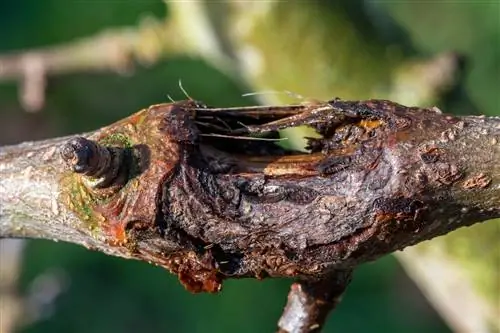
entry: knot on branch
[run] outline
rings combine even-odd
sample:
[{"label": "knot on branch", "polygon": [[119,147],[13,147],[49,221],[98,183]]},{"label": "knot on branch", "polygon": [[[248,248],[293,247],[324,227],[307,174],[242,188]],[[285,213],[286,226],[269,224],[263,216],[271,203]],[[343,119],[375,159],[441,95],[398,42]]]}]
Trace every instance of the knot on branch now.
[{"label": "knot on branch", "polygon": [[82,137],[72,138],[61,147],[61,156],[71,170],[62,179],[63,196],[66,196],[70,208],[81,217],[96,236],[115,246],[127,246],[131,252],[137,251],[137,229],[144,230],[156,237],[160,237],[156,224],[162,185],[175,170],[182,156],[183,146],[189,145],[196,141],[196,132],[187,126],[190,113],[184,111],[186,106],[193,102],[188,101],[183,103],[154,105],[95,133],[86,138]]},{"label": "knot on branch", "polygon": [[124,171],[123,158],[125,153],[124,148],[118,147],[106,147],[94,141],[81,137],[77,137],[67,142],[61,149],[61,156],[74,172],[84,175],[84,179],[89,187],[94,188],[103,188],[108,187],[111,183],[115,181],[120,171]]}]

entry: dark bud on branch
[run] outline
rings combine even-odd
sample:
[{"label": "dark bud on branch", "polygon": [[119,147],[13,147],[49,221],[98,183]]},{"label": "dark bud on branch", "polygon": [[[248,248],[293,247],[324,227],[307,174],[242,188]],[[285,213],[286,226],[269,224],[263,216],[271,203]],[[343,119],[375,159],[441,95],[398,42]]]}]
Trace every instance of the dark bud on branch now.
[{"label": "dark bud on branch", "polygon": [[123,149],[115,147],[106,147],[101,145],[94,141],[81,137],[76,137],[67,142],[61,149],[61,156],[73,172],[83,174],[86,185],[92,188],[104,188],[109,186],[114,183],[120,173],[123,157]]}]

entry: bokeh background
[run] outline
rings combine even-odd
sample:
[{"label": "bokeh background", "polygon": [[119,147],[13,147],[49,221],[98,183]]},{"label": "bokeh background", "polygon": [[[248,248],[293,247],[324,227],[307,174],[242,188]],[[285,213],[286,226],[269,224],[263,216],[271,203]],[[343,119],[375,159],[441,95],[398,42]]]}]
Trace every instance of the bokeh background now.
[{"label": "bokeh background", "polygon": [[[148,105],[186,98],[179,87],[179,80],[190,95],[211,105],[230,106],[291,101],[298,98],[279,92],[288,91],[310,98],[389,98],[405,104],[436,105],[450,113],[500,115],[500,5],[498,1],[376,1],[226,2],[211,2],[208,7],[199,2],[163,2],[159,0],[24,0],[0,2],[0,145],[92,130],[124,117]],[[145,263],[113,258],[72,245],[39,240],[19,242],[3,240],[0,246],[0,331],[30,333],[63,332],[94,333],[125,332],[273,332],[286,300],[290,280],[250,280],[228,281],[218,295],[193,295],[184,290],[172,274]],[[328,321],[325,332],[450,332],[460,326],[465,333],[496,332],[495,323],[483,318],[473,332],[436,311],[393,255],[359,268],[341,304]],[[499,318],[499,223],[492,222],[485,226],[469,228],[453,238],[443,237],[403,261],[406,266],[416,257],[428,255],[453,261],[466,271],[473,286],[480,285],[479,296]],[[48,71],[42,103],[33,105],[20,96],[22,80],[2,76],[2,54],[29,50],[57,50],[70,65],[61,65],[61,73]],[[110,53],[118,52],[109,65],[96,65]],[[82,60],[78,46],[83,44],[92,55]],[[276,93],[242,97],[243,93],[269,91]]]}]

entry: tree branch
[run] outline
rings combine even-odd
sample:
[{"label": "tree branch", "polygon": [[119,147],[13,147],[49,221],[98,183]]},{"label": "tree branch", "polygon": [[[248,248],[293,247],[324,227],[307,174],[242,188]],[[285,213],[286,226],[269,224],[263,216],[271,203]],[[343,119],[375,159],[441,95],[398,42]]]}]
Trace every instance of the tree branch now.
[{"label": "tree branch", "polygon": [[81,219],[72,212],[66,202],[61,201],[61,186],[59,179],[66,168],[60,156],[59,149],[70,137],[64,137],[37,142],[28,142],[13,146],[1,147],[0,155],[0,238],[39,238],[70,242],[101,251],[114,255],[120,255],[118,251],[92,237],[91,231],[86,229]]},{"label": "tree branch", "polygon": [[[320,285],[340,272],[348,272],[363,263],[465,226],[500,216],[500,117],[457,117],[443,114],[435,108],[428,109],[404,106],[385,100],[347,101],[335,99],[330,101],[277,107],[211,108],[193,100],[169,104],[154,105],[112,125],[79,137],[56,139],[1,148],[0,157],[0,236],[43,238],[72,242],[113,255],[148,261],[164,267],[178,275],[181,282],[191,291],[219,292],[223,279],[246,277],[294,277],[300,280],[302,291],[298,289],[289,297],[307,297],[302,304],[321,304],[314,301],[320,293],[327,292],[329,301],[336,298],[345,286],[324,291]],[[275,144],[279,130],[297,126],[310,126],[322,137],[308,139],[309,153],[290,151]],[[313,305],[310,312],[297,327],[308,327],[313,321],[320,325],[326,312],[321,306]],[[304,331],[286,326],[287,331]]]},{"label": "tree branch", "polygon": [[279,328],[278,333],[298,333],[319,332],[322,328],[329,312],[334,309],[341,299],[343,293],[350,282],[352,275],[352,270],[333,272],[329,278],[316,281],[298,281],[292,285],[288,297],[288,301],[284,311],[278,323]]}]

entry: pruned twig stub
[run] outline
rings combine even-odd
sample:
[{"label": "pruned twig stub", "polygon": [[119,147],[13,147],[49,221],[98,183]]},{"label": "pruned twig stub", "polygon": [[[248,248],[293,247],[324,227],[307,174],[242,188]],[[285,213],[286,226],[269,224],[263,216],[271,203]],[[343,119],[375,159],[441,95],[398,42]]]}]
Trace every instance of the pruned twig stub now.
[{"label": "pruned twig stub", "polygon": [[278,333],[299,333],[306,332],[310,333],[322,331],[321,330],[329,312],[335,308],[340,301],[343,293],[350,282],[352,277],[352,270],[340,270],[331,273],[327,278],[316,281],[298,281],[291,286],[288,296],[288,300],[283,313],[278,323]]},{"label": "pruned twig stub", "polygon": [[[410,108],[386,100],[350,101],[335,99],[330,102],[276,107],[212,108],[191,100],[176,103],[155,105],[89,136],[95,147],[110,147],[91,151],[96,154],[124,149],[128,152],[128,174],[118,188],[110,192],[113,182],[106,187],[89,187],[84,180],[88,175],[70,172],[62,179],[63,193],[74,211],[107,243],[130,250],[130,256],[154,262],[175,272],[190,291],[218,291],[223,278],[281,276],[299,278],[303,280],[323,278],[338,270],[349,270],[361,263],[448,232],[456,228],[499,215],[499,206],[487,211],[460,199],[456,189],[467,175],[467,169],[460,164],[460,131],[466,128],[464,119],[438,113],[432,109]],[[286,150],[271,140],[254,140],[254,138],[278,138],[280,129],[305,125],[314,128],[322,137],[309,139],[309,153]],[[451,140],[444,134],[453,132],[457,138]]]}]

